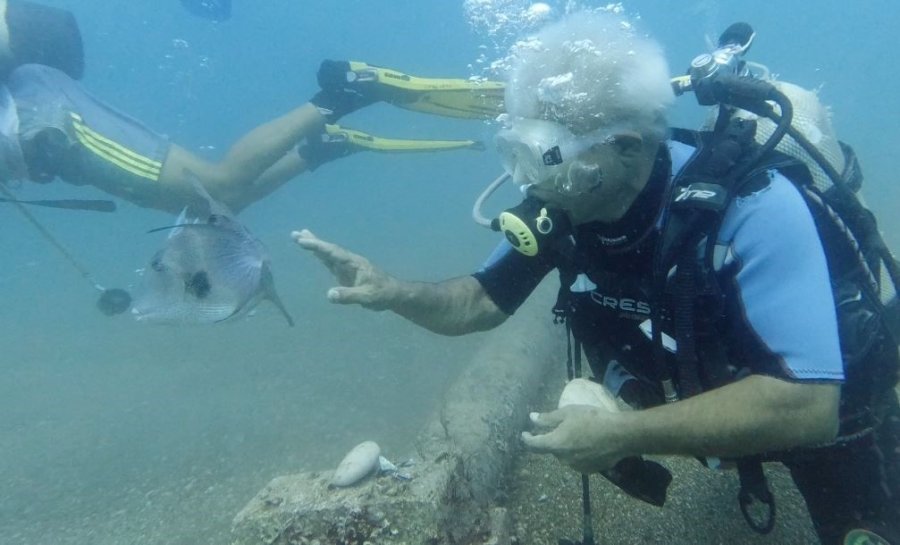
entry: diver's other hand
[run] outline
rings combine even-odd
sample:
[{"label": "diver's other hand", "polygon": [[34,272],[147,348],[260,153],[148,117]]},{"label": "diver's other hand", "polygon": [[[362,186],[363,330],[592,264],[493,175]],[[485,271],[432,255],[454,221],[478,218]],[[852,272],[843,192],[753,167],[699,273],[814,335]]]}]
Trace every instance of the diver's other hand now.
[{"label": "diver's other hand", "polygon": [[612,412],[600,407],[585,405],[568,405],[552,412],[544,413],[531,413],[530,418],[535,426],[549,431],[539,434],[523,432],[521,437],[523,442],[529,450],[538,453],[552,454],[562,463],[581,473],[588,474],[608,470],[620,460],[631,454],[624,451],[621,417],[621,413]]},{"label": "diver's other hand", "polygon": [[357,304],[373,310],[385,310],[390,308],[397,297],[399,289],[397,280],[377,268],[367,259],[351,252],[335,244],[317,238],[311,231],[304,229],[290,233],[292,238],[301,247],[312,252],[335,276],[340,286],[328,290],[327,297],[330,302],[340,304]]}]

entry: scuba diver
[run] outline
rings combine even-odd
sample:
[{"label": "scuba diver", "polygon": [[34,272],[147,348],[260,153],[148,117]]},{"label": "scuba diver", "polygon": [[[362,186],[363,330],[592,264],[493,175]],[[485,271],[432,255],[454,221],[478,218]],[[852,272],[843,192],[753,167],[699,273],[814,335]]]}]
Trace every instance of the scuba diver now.
[{"label": "scuba diver", "polygon": [[[18,67],[7,77],[6,85],[18,119],[18,133],[7,138],[18,141],[21,150],[20,169],[28,180],[44,184],[58,178],[75,185],[88,184],[138,205],[176,213],[197,196],[187,179],[194,175],[214,198],[236,212],[267,195],[302,172],[313,170],[324,163],[358,151],[403,152],[441,151],[460,149],[484,149],[480,142],[469,140],[402,140],[381,138],[335,125],[339,118],[377,100],[373,98],[363,101],[340,86],[330,86],[329,82],[350,72],[350,62],[324,61],[318,73],[324,87],[309,102],[252,130],[236,142],[219,162],[206,161],[149,129],[141,123],[92,97],[79,83],[63,72],[48,66],[31,64]],[[373,82],[373,86],[385,88],[384,100],[391,101],[393,88]],[[471,85],[459,79],[471,93]],[[378,71],[382,69],[367,66],[367,70]]]},{"label": "scuba diver", "polygon": [[[325,162],[359,151],[410,152],[483,149],[482,143],[470,140],[407,140],[383,138],[336,125],[338,119],[374,102],[383,101],[418,111],[481,119],[502,100],[502,84],[481,84],[461,80],[419,78],[358,62],[324,61],[317,72],[321,90],[305,104],[254,129],[238,140],[218,163],[206,161],[89,94],[78,80],[83,72],[83,48],[77,24],[69,12],[21,0],[0,0],[6,7],[6,24],[9,30],[3,60],[4,77],[0,89],[3,125],[0,139],[6,180],[18,179],[46,183],[59,178],[74,185],[90,185],[138,205],[176,213],[197,197],[190,180],[195,176],[212,196],[236,212],[265,196],[300,173],[313,170]],[[347,78],[354,78],[355,88],[346,87]],[[360,95],[358,88],[367,88],[366,95]]]},{"label": "scuba diver", "polygon": [[[900,543],[900,409],[894,389],[898,382],[897,263],[885,246],[872,216],[853,193],[862,179],[852,150],[836,140],[825,110],[812,93],[752,75],[741,57],[755,36],[748,25],[736,24],[721,37],[719,50],[694,60],[689,76],[671,81],[661,47],[610,13],[574,13],[540,31],[534,39],[543,46],[520,51],[506,83],[504,125],[495,138],[507,175],[525,190],[525,200],[490,223],[507,237],[477,273],[436,283],[403,281],[385,273],[366,259],[304,230],[291,234],[300,247],[313,253],[335,276],[339,284],[326,292],[330,302],[391,311],[438,334],[459,335],[496,328],[515,312],[548,273],[557,268],[561,285],[554,313],[574,337],[577,364],[584,350],[592,375],[636,410],[617,412],[580,404],[530,417],[539,431],[522,433],[526,448],[549,454],[583,475],[614,470],[623,461],[650,454],[696,456],[712,467],[737,466],[741,483],[739,505],[751,528],[764,534],[774,527],[775,504],[761,465],[774,460],[787,466],[804,499],[822,544]],[[691,89],[701,104],[718,106],[708,131],[669,129],[665,116],[674,96]],[[800,126],[805,119],[821,148],[812,146]]]}]

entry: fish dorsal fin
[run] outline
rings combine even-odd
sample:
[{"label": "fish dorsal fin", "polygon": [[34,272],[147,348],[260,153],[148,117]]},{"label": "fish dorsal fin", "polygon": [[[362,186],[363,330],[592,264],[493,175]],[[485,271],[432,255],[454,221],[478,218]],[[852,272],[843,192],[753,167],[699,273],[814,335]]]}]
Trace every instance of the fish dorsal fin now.
[{"label": "fish dorsal fin", "polygon": [[188,207],[184,207],[176,219],[175,223],[170,232],[167,238],[171,239],[173,237],[177,235],[181,230],[182,226],[189,223],[188,218],[187,220]]},{"label": "fish dorsal fin", "polygon": [[237,221],[236,216],[227,206],[213,198],[202,184],[199,177],[192,171],[188,169],[184,169],[184,175],[190,183],[195,191],[205,202],[210,216],[214,215],[223,216],[236,223]]}]

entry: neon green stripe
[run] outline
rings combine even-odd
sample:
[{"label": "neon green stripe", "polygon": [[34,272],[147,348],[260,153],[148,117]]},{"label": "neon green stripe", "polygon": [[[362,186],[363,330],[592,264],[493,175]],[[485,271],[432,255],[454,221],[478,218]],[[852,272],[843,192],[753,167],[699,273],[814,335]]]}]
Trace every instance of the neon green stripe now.
[{"label": "neon green stripe", "polygon": [[88,149],[103,159],[135,175],[153,180],[158,180],[162,164],[139,154],[103,136],[86,126],[79,115],[72,113],[71,115],[74,121],[74,129],[79,141]]},{"label": "neon green stripe", "polygon": [[74,128],[79,139],[83,143],[87,145],[90,143],[91,147],[106,159],[116,163],[125,163],[142,170],[152,173],[158,173],[161,163],[139,155],[106,138],[83,125],[75,124]]},{"label": "neon green stripe", "polygon": [[75,122],[76,129],[81,128],[94,137],[100,142],[120,152],[124,155],[140,162],[144,162],[152,166],[159,166],[161,163],[139,154],[104,136],[90,128],[77,113],[70,114]]},{"label": "neon green stripe", "polygon": [[159,173],[159,167],[152,165],[146,165],[123,156],[118,150],[110,149],[89,132],[85,132],[76,128],[76,134],[80,142],[97,155],[105,160],[131,172],[137,171],[141,176],[156,178]]},{"label": "neon green stripe", "polygon": [[128,164],[128,163],[119,161],[114,158],[109,156],[104,150],[98,147],[93,142],[82,140],[80,137],[79,139],[86,148],[104,160],[114,165],[123,170],[140,177],[146,178],[153,181],[157,181],[159,177],[157,172],[156,174],[141,170]]}]

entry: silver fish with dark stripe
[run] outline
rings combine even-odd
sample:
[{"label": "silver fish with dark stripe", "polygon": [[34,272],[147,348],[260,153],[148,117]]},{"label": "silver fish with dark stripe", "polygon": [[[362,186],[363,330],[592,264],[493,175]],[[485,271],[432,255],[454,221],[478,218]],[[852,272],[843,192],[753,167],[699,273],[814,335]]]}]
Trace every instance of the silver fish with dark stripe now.
[{"label": "silver fish with dark stripe", "polygon": [[269,300],[276,306],[291,326],[295,323],[276,292],[268,255],[261,242],[248,231],[224,205],[213,200],[197,181],[193,180],[196,190],[203,197],[208,213],[198,217],[185,209],[174,225],[152,230],[151,232],[171,230],[164,247],[156,253],[144,271],[139,292],[132,307],[132,312],[137,320],[144,322],[177,324],[194,323],[217,323],[244,315],[264,300]]}]

